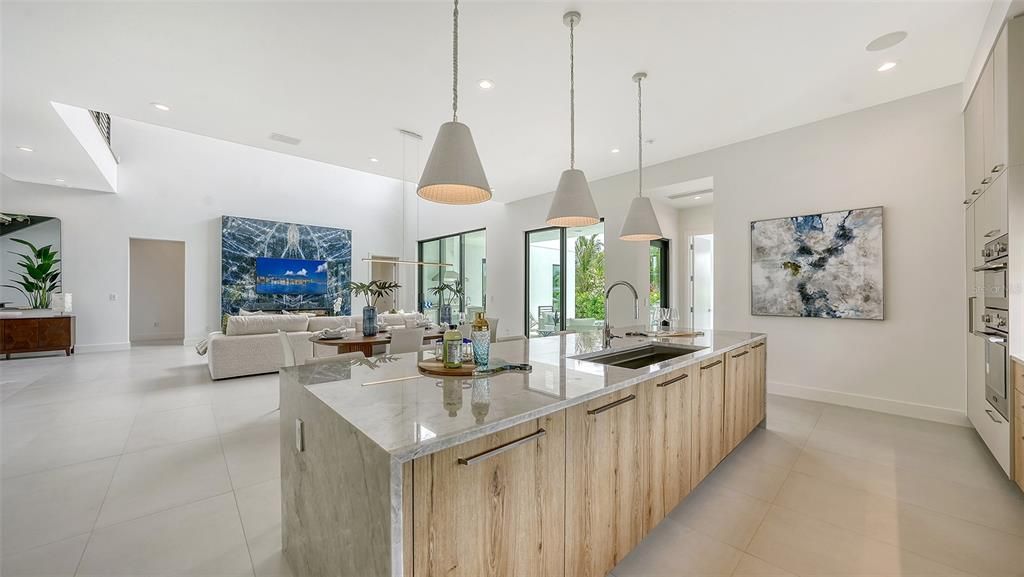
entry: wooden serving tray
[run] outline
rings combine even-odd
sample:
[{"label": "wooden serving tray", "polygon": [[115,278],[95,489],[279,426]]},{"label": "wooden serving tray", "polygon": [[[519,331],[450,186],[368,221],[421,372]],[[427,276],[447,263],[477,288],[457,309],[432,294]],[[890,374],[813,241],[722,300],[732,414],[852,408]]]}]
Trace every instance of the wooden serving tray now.
[{"label": "wooden serving tray", "polygon": [[463,362],[461,367],[456,369],[446,368],[442,362],[438,360],[422,360],[418,362],[418,369],[425,373],[442,376],[472,376],[477,366],[470,362]]}]

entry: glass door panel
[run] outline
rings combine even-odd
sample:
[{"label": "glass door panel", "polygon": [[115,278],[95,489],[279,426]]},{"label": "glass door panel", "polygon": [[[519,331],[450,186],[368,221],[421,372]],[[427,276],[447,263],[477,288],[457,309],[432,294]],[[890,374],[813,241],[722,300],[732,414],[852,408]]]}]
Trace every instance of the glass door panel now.
[{"label": "glass door panel", "polygon": [[565,294],[571,296],[565,300],[565,329],[574,331],[595,330],[603,324],[604,318],[603,296],[605,283],[604,222],[589,226],[569,228],[565,229],[565,266],[567,273],[565,277]]},{"label": "glass door panel", "polygon": [[531,337],[551,335],[560,330],[561,323],[562,267],[561,229],[553,228],[527,233],[527,307],[525,318],[527,336]]}]

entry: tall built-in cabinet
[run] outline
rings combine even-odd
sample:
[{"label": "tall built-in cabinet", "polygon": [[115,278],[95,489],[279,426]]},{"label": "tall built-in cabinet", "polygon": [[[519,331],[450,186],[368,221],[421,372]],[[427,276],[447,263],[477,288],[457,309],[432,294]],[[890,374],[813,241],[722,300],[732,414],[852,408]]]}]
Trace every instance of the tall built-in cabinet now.
[{"label": "tall built-in cabinet", "polygon": [[[1012,397],[1013,384],[1009,385],[1011,401],[1010,415],[1003,417],[987,402],[985,389],[986,349],[982,317],[985,305],[984,273],[973,270],[984,264],[982,250],[987,242],[1009,234],[1011,280],[1024,269],[1024,145],[1024,18],[1018,18],[1008,22],[1000,32],[964,111],[965,241],[967,312],[966,364],[967,412],[969,419],[1009,477],[1014,475],[1014,441],[1023,442],[1012,433],[1015,407]],[[1024,360],[1024,294],[1010,289],[1010,307],[1009,351],[1012,356]]]}]

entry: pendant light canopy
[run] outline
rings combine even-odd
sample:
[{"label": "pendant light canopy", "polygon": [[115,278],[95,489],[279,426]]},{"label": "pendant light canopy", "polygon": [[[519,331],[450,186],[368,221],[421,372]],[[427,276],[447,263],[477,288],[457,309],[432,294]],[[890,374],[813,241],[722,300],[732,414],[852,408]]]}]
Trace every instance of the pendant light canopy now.
[{"label": "pendant light canopy", "polygon": [[643,158],[642,151],[643,147],[642,122],[642,82],[648,75],[644,72],[639,72],[633,75],[633,81],[637,83],[638,109],[638,197],[633,199],[620,233],[620,240],[629,241],[649,241],[662,238],[662,232],[655,213],[651,200],[643,195]]},{"label": "pendant light canopy", "polygon": [[596,206],[593,200],[585,174],[580,170],[575,168],[575,131],[574,82],[574,30],[581,20],[580,12],[570,11],[563,16],[563,21],[570,29],[569,41],[570,53],[570,168],[562,172],[546,221],[549,225],[563,227],[584,226],[596,224],[600,221]]},{"label": "pendant light canopy", "polygon": [[453,114],[452,121],[444,123],[439,130],[425,166],[417,190],[418,195],[427,200],[444,204],[475,204],[491,199],[492,194],[471,134],[469,127],[459,122],[457,117],[458,99],[458,0],[454,0],[453,23],[453,96],[452,102]]}]

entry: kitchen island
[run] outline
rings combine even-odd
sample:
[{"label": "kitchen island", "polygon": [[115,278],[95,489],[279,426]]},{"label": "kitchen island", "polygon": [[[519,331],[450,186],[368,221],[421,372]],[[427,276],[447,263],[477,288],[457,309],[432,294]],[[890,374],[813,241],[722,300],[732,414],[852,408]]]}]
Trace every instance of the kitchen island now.
[{"label": "kitchen island", "polygon": [[283,551],[296,575],[341,577],[461,575],[471,577],[488,575],[601,576],[608,572],[764,419],[766,338],[756,333],[711,331],[692,338],[629,338],[613,340],[614,351],[625,351],[656,342],[663,357],[680,354],[637,369],[601,363],[603,341],[598,331],[493,344],[491,358],[533,365],[531,373],[507,372],[483,378],[443,378],[419,374],[416,363],[430,352],[296,366],[281,370],[281,427]]}]

